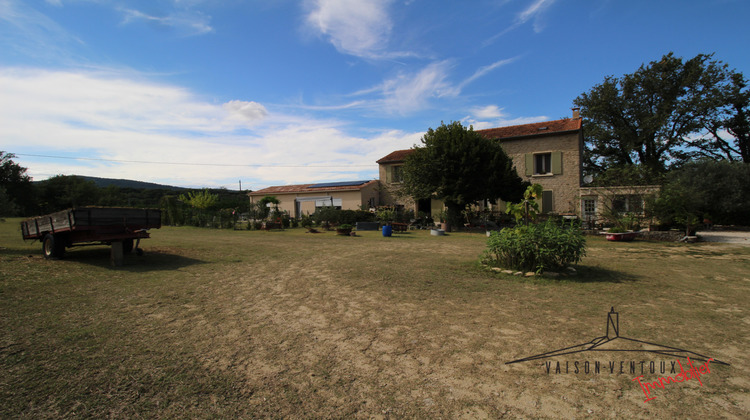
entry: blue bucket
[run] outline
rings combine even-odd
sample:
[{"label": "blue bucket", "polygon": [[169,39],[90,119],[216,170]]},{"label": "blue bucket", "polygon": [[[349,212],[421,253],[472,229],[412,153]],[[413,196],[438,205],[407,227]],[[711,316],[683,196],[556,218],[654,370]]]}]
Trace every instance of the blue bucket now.
[{"label": "blue bucket", "polygon": [[383,226],[382,229],[382,235],[385,237],[390,237],[392,234],[392,226]]}]

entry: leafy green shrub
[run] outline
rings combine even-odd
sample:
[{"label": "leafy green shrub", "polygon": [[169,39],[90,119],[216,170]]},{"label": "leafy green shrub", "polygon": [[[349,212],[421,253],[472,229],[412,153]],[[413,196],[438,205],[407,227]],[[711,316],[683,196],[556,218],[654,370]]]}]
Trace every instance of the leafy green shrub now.
[{"label": "leafy green shrub", "polygon": [[488,248],[482,256],[482,261],[490,265],[509,269],[541,273],[545,271],[554,271],[579,262],[585,254],[585,239],[580,229],[570,222],[556,223],[552,221],[547,221],[542,223],[512,228],[506,228],[498,232],[493,232],[487,242]]},{"label": "leafy green shrub", "polygon": [[305,228],[309,228],[308,229],[312,227],[314,223],[313,220],[310,215],[303,215],[300,221],[300,225]]}]

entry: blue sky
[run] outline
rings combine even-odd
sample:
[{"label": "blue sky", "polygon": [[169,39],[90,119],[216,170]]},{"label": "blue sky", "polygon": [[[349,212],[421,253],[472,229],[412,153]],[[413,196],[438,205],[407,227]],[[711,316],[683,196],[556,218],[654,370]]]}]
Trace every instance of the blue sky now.
[{"label": "blue sky", "polygon": [[392,151],[414,146],[428,128],[458,120],[477,129],[570,117],[573,100],[609,75],[621,76],[671,51],[684,58],[707,52],[750,77],[749,1],[743,0],[588,0],[453,0],[159,0],[137,1],[99,0],[0,0],[0,150],[13,153],[36,181],[62,173],[132,179],[190,187],[215,187],[259,189],[270,185],[377,178],[376,160]]}]

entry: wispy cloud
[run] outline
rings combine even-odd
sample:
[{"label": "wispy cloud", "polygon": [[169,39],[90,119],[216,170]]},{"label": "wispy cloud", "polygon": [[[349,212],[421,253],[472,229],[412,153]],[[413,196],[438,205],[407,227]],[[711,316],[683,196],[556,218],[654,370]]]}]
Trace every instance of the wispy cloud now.
[{"label": "wispy cloud", "polygon": [[339,52],[365,58],[377,58],[392,57],[386,50],[392,28],[392,21],[388,13],[388,8],[393,0],[309,0],[307,4],[308,12],[306,19],[308,26],[318,33],[326,37]]},{"label": "wispy cloud", "polygon": [[3,44],[20,54],[37,59],[52,60],[65,60],[71,55],[70,46],[84,44],[81,40],[70,33],[44,14],[30,7],[27,3],[10,0],[0,0],[0,38]]},{"label": "wispy cloud", "polygon": [[544,23],[543,16],[545,11],[558,0],[535,0],[530,5],[517,14],[512,24],[501,32],[484,41],[482,45],[486,46],[494,43],[497,39],[528,22],[528,21],[533,20],[533,27],[535,32],[538,33],[542,32],[544,28]]},{"label": "wispy cloud", "polygon": [[450,61],[442,61],[429,64],[418,72],[411,74],[402,74],[383,83],[382,87],[385,109],[402,114],[407,114],[424,108],[428,104],[430,99],[456,96],[460,91],[448,82],[448,72],[451,67]]},{"label": "wispy cloud", "polygon": [[120,10],[123,14],[123,24],[128,24],[140,21],[174,29],[182,35],[187,36],[202,35],[215,31],[210,24],[210,17],[200,12],[188,11],[174,11],[162,16],[149,15],[138,10],[124,8]]},{"label": "wispy cloud", "polygon": [[481,107],[476,107],[471,110],[471,115],[464,117],[461,121],[467,125],[471,125],[476,129],[482,129],[539,122],[549,120],[547,116],[520,117],[510,118],[503,108],[496,105],[488,105]]},{"label": "wispy cloud", "polygon": [[[557,0],[537,0],[518,15],[517,20],[521,25],[533,18],[538,19],[541,14],[553,4]],[[538,34],[543,28],[543,26],[537,22],[534,27],[535,30]]]},{"label": "wispy cloud", "polygon": [[495,62],[487,66],[480,67],[477,71],[459,85],[459,89],[462,89],[474,81],[484,76],[489,73],[498,68],[512,63],[516,61],[520,57],[513,57],[513,58],[501,60]]}]

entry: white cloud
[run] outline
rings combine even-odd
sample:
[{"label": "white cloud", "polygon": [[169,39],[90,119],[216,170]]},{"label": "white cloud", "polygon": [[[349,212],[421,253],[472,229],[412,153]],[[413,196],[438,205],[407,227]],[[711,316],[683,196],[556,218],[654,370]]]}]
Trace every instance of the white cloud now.
[{"label": "white cloud", "polygon": [[472,111],[474,116],[478,118],[485,119],[495,119],[506,116],[503,112],[503,108],[500,108],[496,105],[488,105],[488,106],[476,108]]},{"label": "white cloud", "polygon": [[343,53],[366,58],[376,58],[381,56],[389,39],[392,25],[387,9],[391,1],[385,0],[309,0],[308,4],[309,12],[306,19],[309,26],[315,31],[327,37],[337,50]]},{"label": "white cloud", "polygon": [[475,130],[499,127],[532,123],[544,121],[548,121],[550,117],[544,116],[522,117],[508,118],[508,114],[501,108],[496,105],[486,105],[488,106],[472,108],[470,115],[463,118],[462,121],[465,125],[472,125]]},{"label": "white cloud", "polygon": [[254,102],[241,101],[237,100],[233,100],[226,103],[222,106],[225,110],[229,112],[231,119],[243,120],[252,122],[264,119],[268,114],[268,112],[264,106],[258,103]]},{"label": "white cloud", "polygon": [[[367,138],[346,134],[340,123],[276,114],[257,102],[234,100],[219,104],[205,101],[183,88],[138,80],[138,75],[71,72],[0,68],[0,127],[4,149],[19,156],[19,163],[28,168],[31,176],[39,180],[58,173],[134,179],[191,187],[214,186],[236,187],[238,178],[243,180],[243,187],[256,189],[269,185],[312,182],[324,180],[368,179],[377,177],[376,160],[397,149],[410,148],[423,134],[397,131],[379,132]],[[28,155],[68,156],[102,160],[73,160],[41,158]],[[139,162],[191,163],[196,165],[151,164]]]},{"label": "white cloud", "polygon": [[383,104],[385,111],[406,114],[425,108],[431,98],[452,97],[458,95],[459,89],[451,85],[447,80],[448,71],[451,66],[447,60],[430,64],[416,73],[410,74],[402,74],[383,83],[381,87],[384,98]]}]

